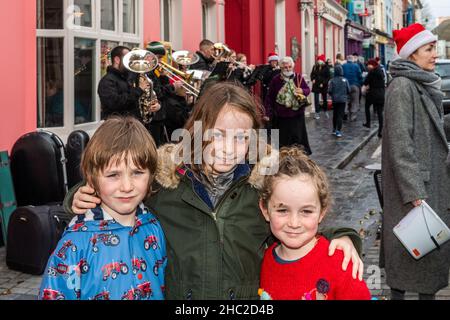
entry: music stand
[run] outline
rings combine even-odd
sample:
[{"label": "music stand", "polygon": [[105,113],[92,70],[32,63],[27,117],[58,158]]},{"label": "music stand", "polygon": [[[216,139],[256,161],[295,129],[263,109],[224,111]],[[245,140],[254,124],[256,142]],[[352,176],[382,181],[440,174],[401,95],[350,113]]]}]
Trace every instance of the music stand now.
[{"label": "music stand", "polygon": [[226,78],[227,77],[227,73],[230,62],[223,61],[217,63],[214,69],[211,73],[209,77],[212,78],[217,78],[220,80],[222,80]]},{"label": "music stand", "polygon": [[266,65],[260,65],[256,66],[255,70],[251,73],[250,77],[246,80],[246,82],[248,86],[252,86],[255,85],[258,80],[262,81],[264,74],[270,69],[272,68],[270,67],[272,66],[264,64]]}]

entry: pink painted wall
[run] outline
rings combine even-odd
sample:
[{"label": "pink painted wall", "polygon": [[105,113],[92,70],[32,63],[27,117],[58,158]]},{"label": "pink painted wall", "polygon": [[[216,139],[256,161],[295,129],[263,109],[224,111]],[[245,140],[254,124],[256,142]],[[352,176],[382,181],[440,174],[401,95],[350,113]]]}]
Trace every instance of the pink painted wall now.
[{"label": "pink painted wall", "polygon": [[144,24],[144,32],[143,45],[146,46],[149,42],[153,41],[157,41],[161,39],[160,16],[161,16],[160,11],[160,0],[144,0],[144,10],[143,14]]},{"label": "pink painted wall", "polygon": [[[202,39],[202,11],[201,0],[184,0],[181,2],[182,32],[182,49],[194,51],[198,50],[198,45]],[[161,40],[161,11],[160,0],[144,0],[144,33],[143,44],[144,46],[151,41],[157,41]]]},{"label": "pink painted wall", "polygon": [[[14,1],[2,2],[3,5],[0,11],[0,21],[2,25],[0,28],[0,38],[3,44],[8,46],[0,50],[0,61],[7,62],[2,64],[2,77],[0,77],[0,150],[11,150],[14,143],[22,134],[35,130],[37,125],[36,104],[37,99],[36,92],[36,1],[22,0],[16,0]],[[12,49],[14,53],[14,59],[12,59],[11,51],[6,48]]]},{"label": "pink painted wall", "polygon": [[[293,37],[295,36],[299,45],[300,52],[298,53],[302,54],[301,49],[302,34],[301,31],[301,16],[297,5],[298,1],[285,1],[286,11],[286,47],[288,55],[292,55],[292,47],[291,42]],[[299,56],[295,62],[296,63],[295,68],[295,72],[301,72],[301,56]]]},{"label": "pink painted wall", "polygon": [[275,1],[269,1],[265,0],[263,3],[263,41],[264,47],[263,58],[266,60],[264,61],[265,64],[269,53],[275,52]]},{"label": "pink painted wall", "polygon": [[202,0],[190,0],[188,1],[182,1],[182,29],[183,45],[182,49],[185,50],[194,51],[198,50],[199,46],[198,46],[202,39]]}]

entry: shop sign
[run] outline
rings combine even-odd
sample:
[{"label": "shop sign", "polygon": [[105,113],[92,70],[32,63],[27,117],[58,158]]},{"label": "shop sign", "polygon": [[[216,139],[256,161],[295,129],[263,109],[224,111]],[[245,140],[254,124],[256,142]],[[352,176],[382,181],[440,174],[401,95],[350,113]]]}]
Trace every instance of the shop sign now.
[{"label": "shop sign", "polygon": [[349,25],[347,30],[348,34],[348,38],[360,41],[363,41],[364,39],[364,31],[362,30],[357,29],[350,26]]},{"label": "shop sign", "polygon": [[353,14],[364,14],[365,12],[365,1],[363,0],[354,0],[353,3]]},{"label": "shop sign", "polygon": [[389,39],[385,37],[380,35],[376,35],[375,38],[376,42],[382,44],[386,44],[390,41],[387,40]]},{"label": "shop sign", "polygon": [[343,24],[345,20],[345,16],[344,15],[333,8],[327,3],[324,3],[324,12],[331,17],[340,23]]}]

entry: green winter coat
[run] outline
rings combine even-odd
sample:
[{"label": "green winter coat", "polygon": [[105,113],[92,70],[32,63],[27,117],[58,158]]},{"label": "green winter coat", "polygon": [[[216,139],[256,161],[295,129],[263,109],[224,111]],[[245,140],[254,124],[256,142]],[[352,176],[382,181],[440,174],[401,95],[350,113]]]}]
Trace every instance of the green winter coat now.
[{"label": "green winter coat", "polygon": [[[153,208],[163,228],[166,238],[168,263],[165,277],[166,299],[198,299],[203,300],[258,299],[260,268],[267,241],[270,236],[269,227],[259,210],[257,190],[249,183],[249,172],[236,179],[213,210],[204,199],[207,194],[190,176],[189,170],[180,170],[179,165],[173,162],[174,145],[164,145],[158,149],[158,170],[156,178],[159,185],[158,190],[145,203],[148,207]],[[338,230],[326,230],[325,237],[333,238],[349,235],[357,248],[361,249],[361,241],[355,230],[343,228]],[[70,210],[74,190],[65,200],[66,210]]]}]

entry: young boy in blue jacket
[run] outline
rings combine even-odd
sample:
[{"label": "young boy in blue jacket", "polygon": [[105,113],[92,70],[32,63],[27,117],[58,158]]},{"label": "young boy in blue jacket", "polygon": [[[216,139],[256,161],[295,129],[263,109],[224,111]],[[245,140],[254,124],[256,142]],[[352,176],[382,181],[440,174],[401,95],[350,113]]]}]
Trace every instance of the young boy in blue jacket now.
[{"label": "young boy in blue jacket", "polygon": [[332,98],[333,110],[333,134],[337,137],[342,137],[342,124],[345,111],[345,107],[348,100],[348,96],[350,93],[350,88],[348,80],[343,76],[343,67],[339,64],[335,66],[334,72],[334,76],[329,82],[328,88],[328,92]]},{"label": "young boy in blue jacket", "polygon": [[145,127],[137,120],[131,117],[123,118],[116,117],[109,119],[102,124],[91,139],[84,153],[81,166],[84,177],[95,189],[102,201],[101,205],[74,219],[64,233],[55,250],[50,257],[47,266],[47,272],[43,279],[38,299],[47,300],[99,299],[104,300],[143,300],[164,298],[164,271],[166,263],[166,249],[163,231],[156,217],[144,207],[142,201],[149,195],[157,163],[157,152],[155,144]]}]

